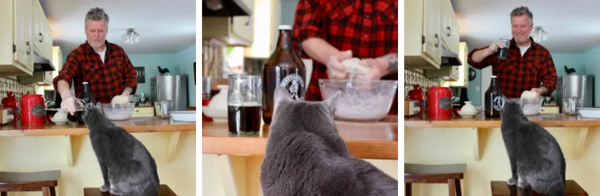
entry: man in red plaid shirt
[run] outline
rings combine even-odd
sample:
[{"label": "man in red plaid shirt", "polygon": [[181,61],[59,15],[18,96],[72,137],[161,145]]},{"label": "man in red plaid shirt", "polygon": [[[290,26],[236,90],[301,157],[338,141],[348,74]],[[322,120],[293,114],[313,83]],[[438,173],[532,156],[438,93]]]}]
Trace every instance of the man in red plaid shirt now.
[{"label": "man in red plaid shirt", "polygon": [[[93,8],[87,13],[85,21],[85,32],[87,37],[87,41],[71,52],[68,56],[66,61],[58,75],[53,81],[54,88],[58,91],[62,99],[61,108],[68,111],[72,114],[75,112],[75,99],[70,89],[73,81],[75,88],[75,93],[78,97],[83,89],[82,82],[88,82],[90,90],[96,102],[105,103],[110,103],[113,97],[117,95],[122,95],[128,97],[132,93],[134,93],[137,87],[136,72],[123,49],[119,46],[106,41],[109,19],[107,14],[100,8]],[[78,101],[77,104],[82,105]]]},{"label": "man in red plaid shirt", "polygon": [[[354,57],[362,59],[362,65],[371,67],[373,71],[365,75],[356,75],[357,80],[398,80],[397,70],[398,26],[398,1],[392,0],[357,1],[335,0],[328,1],[316,0],[300,0],[297,6],[293,31],[293,35],[301,40],[305,56],[314,60],[312,76],[305,96],[307,100],[318,101],[323,100],[318,84],[318,79],[348,79],[346,68],[339,62]],[[397,92],[389,114],[398,114],[398,99]]]},{"label": "man in red plaid shirt", "polygon": [[499,47],[504,45],[499,41],[493,42],[490,46],[473,50],[468,55],[468,63],[475,68],[481,69],[491,65],[493,70],[493,74],[497,76],[502,94],[509,98],[519,98],[523,92],[531,89],[537,93],[537,97],[542,96],[548,96],[556,89],[557,83],[557,77],[554,63],[548,50],[544,47],[534,42],[530,35],[530,33],[533,28],[533,15],[527,7],[517,7],[511,13],[511,21],[513,38],[510,42],[506,60],[498,59],[496,53]]}]

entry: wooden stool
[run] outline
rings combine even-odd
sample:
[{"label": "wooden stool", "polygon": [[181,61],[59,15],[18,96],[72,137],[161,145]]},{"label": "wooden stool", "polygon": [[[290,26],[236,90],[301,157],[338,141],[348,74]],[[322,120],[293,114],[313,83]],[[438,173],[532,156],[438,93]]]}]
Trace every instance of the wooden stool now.
[{"label": "wooden stool", "polygon": [[[517,196],[520,190],[521,189],[516,186],[517,185],[509,186],[506,181],[491,181],[492,195],[495,196]],[[566,183],[566,196],[588,196],[587,192],[581,187],[573,180],[567,180]],[[532,191],[532,196],[540,196],[542,195],[537,193],[533,192]]]},{"label": "wooden stool", "polygon": [[433,165],[411,164],[406,164],[405,162],[404,167],[405,174],[404,175],[405,188],[406,190],[405,192],[407,196],[412,195],[412,183],[448,183],[449,187],[449,196],[462,196],[461,189],[460,180],[463,179],[464,172],[466,171],[466,164]]},{"label": "wooden stool", "polygon": [[52,170],[54,171],[30,172],[0,172],[0,196],[7,196],[7,192],[39,191],[42,191],[44,196],[56,196],[55,189],[58,183],[58,179],[60,175],[60,170]]},{"label": "wooden stool", "polygon": [[[99,188],[84,188],[84,196],[113,196],[108,192],[101,192]],[[164,185],[160,185],[159,192],[158,196],[177,196],[168,186],[163,184]]]}]

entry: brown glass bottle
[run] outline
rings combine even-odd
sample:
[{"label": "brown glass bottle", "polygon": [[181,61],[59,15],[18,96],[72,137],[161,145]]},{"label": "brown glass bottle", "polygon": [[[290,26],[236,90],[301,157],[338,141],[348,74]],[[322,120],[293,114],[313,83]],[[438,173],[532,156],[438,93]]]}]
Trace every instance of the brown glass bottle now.
[{"label": "brown glass bottle", "polygon": [[491,80],[489,88],[486,90],[485,95],[485,116],[487,117],[496,118],[500,117],[500,112],[502,108],[504,100],[503,101],[503,96],[497,84],[496,76],[491,76]]},{"label": "brown glass bottle", "polygon": [[306,69],[300,57],[301,51],[301,43],[298,41],[298,54],[296,54],[292,43],[291,25],[279,25],[279,35],[276,48],[264,66],[263,71],[263,113],[263,120],[266,124],[270,124],[274,107],[274,102],[273,97],[274,91],[277,86],[281,86],[286,88],[292,98],[298,100],[304,100],[305,90],[305,75]]}]

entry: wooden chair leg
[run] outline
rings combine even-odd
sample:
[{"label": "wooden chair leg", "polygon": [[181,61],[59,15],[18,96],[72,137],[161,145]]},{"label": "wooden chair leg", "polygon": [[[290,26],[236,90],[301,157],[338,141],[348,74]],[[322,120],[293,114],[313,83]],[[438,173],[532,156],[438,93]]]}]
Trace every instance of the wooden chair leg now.
[{"label": "wooden chair leg", "polygon": [[43,196],[50,196],[50,191],[49,187],[42,187]]},{"label": "wooden chair leg", "polygon": [[50,195],[52,196],[56,196],[55,187],[50,187]]},{"label": "wooden chair leg", "polygon": [[0,196],[7,196],[7,192],[0,192]]},{"label": "wooden chair leg", "polygon": [[454,181],[454,179],[448,179],[449,191],[449,196],[456,196],[456,189]]},{"label": "wooden chair leg", "polygon": [[412,196],[412,183],[405,183],[405,196]]},{"label": "wooden chair leg", "polygon": [[456,189],[457,196],[462,196],[461,184],[460,179],[456,179],[454,180]]}]

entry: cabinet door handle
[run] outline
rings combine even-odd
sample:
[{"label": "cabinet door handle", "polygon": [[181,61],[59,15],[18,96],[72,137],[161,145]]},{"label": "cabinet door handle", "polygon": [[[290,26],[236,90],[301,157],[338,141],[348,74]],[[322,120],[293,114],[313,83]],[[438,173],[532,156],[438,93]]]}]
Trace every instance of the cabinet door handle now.
[{"label": "cabinet door handle", "polygon": [[37,34],[39,35],[39,42],[42,43],[43,43],[43,34],[41,33]]},{"label": "cabinet door handle", "polygon": [[451,29],[448,25],[447,27],[447,31],[448,29],[447,36],[450,37],[451,35]]},{"label": "cabinet door handle", "polygon": [[435,47],[438,48],[439,46],[439,38],[438,34],[435,34],[436,42],[435,43]]},{"label": "cabinet door handle", "polygon": [[29,55],[31,54],[31,47],[29,41],[26,42],[26,43],[28,50],[27,48],[26,54]]}]

